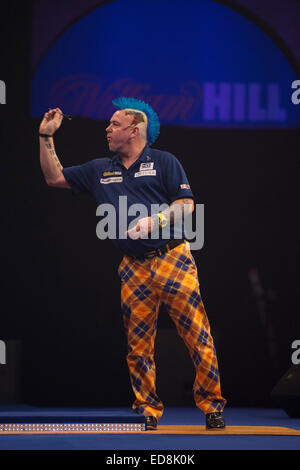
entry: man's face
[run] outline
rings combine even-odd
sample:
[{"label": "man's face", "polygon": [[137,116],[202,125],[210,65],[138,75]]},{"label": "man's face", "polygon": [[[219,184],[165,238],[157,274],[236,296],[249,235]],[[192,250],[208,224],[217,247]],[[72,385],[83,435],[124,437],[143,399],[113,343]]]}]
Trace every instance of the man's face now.
[{"label": "man's face", "polygon": [[132,124],[133,119],[131,115],[126,114],[124,110],[119,110],[114,113],[111,119],[108,127],[106,128],[108,145],[110,150],[114,152],[119,152],[126,149],[130,140],[130,136],[132,135],[132,127],[129,126]]}]

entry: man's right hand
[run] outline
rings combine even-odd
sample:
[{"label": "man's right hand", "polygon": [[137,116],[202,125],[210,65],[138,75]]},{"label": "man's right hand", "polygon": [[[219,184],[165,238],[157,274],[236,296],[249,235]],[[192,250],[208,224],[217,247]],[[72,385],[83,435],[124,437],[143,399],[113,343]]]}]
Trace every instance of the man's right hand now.
[{"label": "man's right hand", "polygon": [[40,125],[39,132],[42,134],[47,134],[52,136],[57,130],[61,125],[63,117],[63,115],[62,111],[58,108],[54,109],[51,109],[47,112],[46,112],[42,121]]}]

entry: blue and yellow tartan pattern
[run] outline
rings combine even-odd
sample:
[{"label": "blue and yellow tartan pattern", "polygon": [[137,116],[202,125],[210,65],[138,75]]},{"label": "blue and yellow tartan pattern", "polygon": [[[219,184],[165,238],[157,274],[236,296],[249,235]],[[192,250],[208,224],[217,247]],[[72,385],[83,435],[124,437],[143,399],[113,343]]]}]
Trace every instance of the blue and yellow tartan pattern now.
[{"label": "blue and yellow tartan pattern", "polygon": [[205,414],[217,411],[223,411],[226,401],[221,394],[220,383],[217,358],[209,323],[200,293],[197,270],[195,263],[190,251],[190,244],[186,241],[162,256],[143,260],[136,260],[126,254],[119,266],[118,273],[121,279],[121,303],[124,325],[128,343],[127,361],[132,387],[136,398],[132,407],[135,412],[154,416],[159,420],[165,407],[157,395],[155,383],[156,375],[154,357],[154,345],[157,328],[157,320],[160,304],[164,303],[167,311],[174,322],[178,332],[183,339],[188,349],[196,371],[196,375],[193,388],[195,403]]}]

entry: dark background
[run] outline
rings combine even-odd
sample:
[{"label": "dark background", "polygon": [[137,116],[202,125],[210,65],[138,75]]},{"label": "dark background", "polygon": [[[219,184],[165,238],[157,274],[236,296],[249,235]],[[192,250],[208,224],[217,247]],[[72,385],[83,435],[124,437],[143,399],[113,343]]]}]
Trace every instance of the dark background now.
[{"label": "dark background", "polygon": [[[1,127],[2,259],[0,340],[18,340],[21,346],[19,375],[21,379],[19,399],[24,403],[40,405],[129,406],[132,398],[125,358],[126,344],[121,322],[119,284],[116,269],[122,257],[109,241],[99,241],[96,236],[96,204],[90,196],[73,197],[69,191],[46,187],[39,164],[38,131],[39,121],[30,117],[30,96],[33,2],[13,2],[1,6],[1,78],[7,84],[7,104],[0,106]],[[196,197],[196,203],[205,203],[205,244],[203,249],[193,253],[198,267],[200,287],[216,343],[221,374],[223,392],[230,406],[272,406],[270,392],[283,373],[291,366],[292,342],[300,337],[298,270],[300,247],[298,229],[298,169],[300,129],[271,131],[191,129],[164,126],[155,147],[170,151],[181,159]],[[166,406],[193,406],[192,389],[194,372],[183,343],[166,313],[161,310],[157,340],[157,389]],[[56,150],[64,166],[74,165],[108,153],[104,137],[106,123],[85,119],[64,122],[55,139]],[[257,269],[263,293],[258,300],[254,293],[249,278],[249,269]],[[290,48],[287,54],[296,71],[299,65]],[[262,302],[267,322],[263,322],[258,301]]]}]

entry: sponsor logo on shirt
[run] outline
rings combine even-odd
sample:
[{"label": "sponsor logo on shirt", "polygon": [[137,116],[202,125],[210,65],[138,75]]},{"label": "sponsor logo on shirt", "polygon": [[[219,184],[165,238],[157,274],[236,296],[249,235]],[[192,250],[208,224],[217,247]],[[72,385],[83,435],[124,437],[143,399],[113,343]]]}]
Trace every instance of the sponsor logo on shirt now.
[{"label": "sponsor logo on shirt", "polygon": [[180,189],[188,189],[189,190],[190,189],[190,185],[186,184],[181,184],[180,187]]},{"label": "sponsor logo on shirt", "polygon": [[107,171],[103,172],[102,176],[104,177],[109,176],[122,175],[122,172],[120,171]]},{"label": "sponsor logo on shirt", "polygon": [[156,176],[156,170],[141,170],[143,171],[136,172],[134,175],[135,179],[136,177],[149,176]]},{"label": "sponsor logo on shirt", "polygon": [[102,178],[100,179],[100,183],[105,184],[115,183],[119,183],[123,182],[123,177],[111,177],[109,178]]},{"label": "sponsor logo on shirt", "polygon": [[154,162],[150,162],[152,163],[141,163],[140,168],[140,170],[153,169],[154,165]]}]

